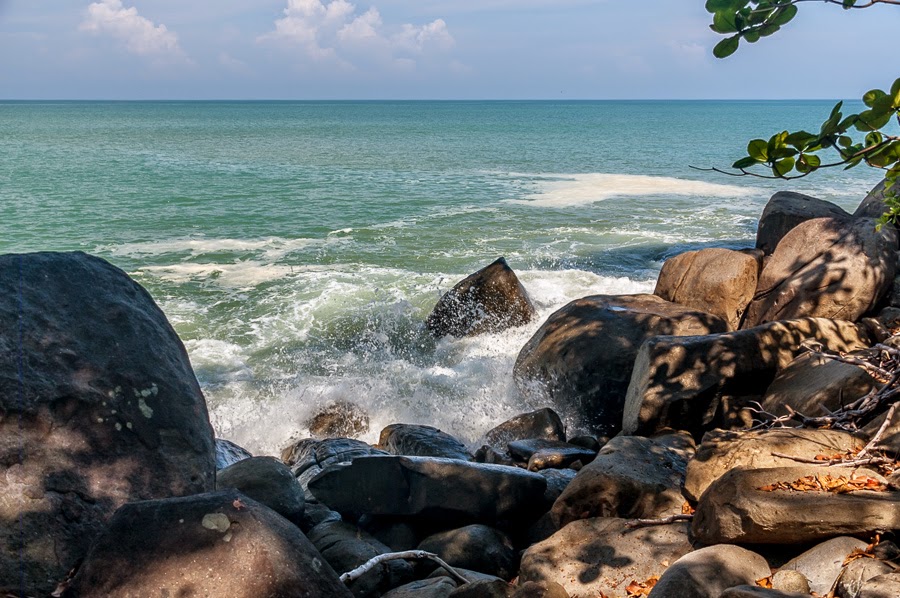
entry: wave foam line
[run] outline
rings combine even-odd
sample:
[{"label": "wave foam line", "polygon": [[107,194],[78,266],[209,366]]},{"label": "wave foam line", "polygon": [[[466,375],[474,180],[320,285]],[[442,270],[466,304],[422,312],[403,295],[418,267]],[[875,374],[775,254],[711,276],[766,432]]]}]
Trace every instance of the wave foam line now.
[{"label": "wave foam line", "polygon": [[539,207],[560,208],[587,205],[614,197],[675,196],[692,196],[726,198],[744,197],[755,190],[750,188],[692,180],[658,176],[615,174],[588,173],[577,174],[542,175],[556,179],[538,181],[540,192],[528,195],[523,199],[509,199],[504,202]]}]

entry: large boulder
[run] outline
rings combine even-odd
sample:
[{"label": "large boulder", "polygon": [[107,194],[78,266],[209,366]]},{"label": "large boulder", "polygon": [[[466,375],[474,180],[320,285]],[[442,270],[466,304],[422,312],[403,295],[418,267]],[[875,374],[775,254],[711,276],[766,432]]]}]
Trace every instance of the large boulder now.
[{"label": "large boulder", "polygon": [[574,520],[595,517],[653,518],[681,513],[684,501],[680,489],[683,482],[686,468],[685,456],[662,441],[640,437],[618,436],[605,445],[594,460],[580,470],[555,502],[551,511],[555,523],[561,527]]},{"label": "large boulder", "polygon": [[572,598],[593,598],[599,596],[627,596],[626,587],[633,582],[641,582],[663,574],[667,567],[692,549],[689,539],[689,525],[682,523],[633,529],[627,526],[627,520],[613,517],[599,517],[574,521],[547,539],[528,548],[523,555],[519,575],[519,582],[554,582],[562,585]]},{"label": "large boulder", "polygon": [[301,531],[277,513],[233,490],[177,498],[129,503],[118,510],[76,574],[66,595],[75,598],[103,598],[111,596],[225,596],[233,598],[350,598],[351,594],[339,580],[337,575]]},{"label": "large boulder", "polygon": [[253,457],[251,453],[242,447],[233,442],[223,439],[215,438],[215,459],[217,471],[225,468],[239,461]]},{"label": "large boulder", "polygon": [[566,441],[565,428],[558,414],[550,408],[545,407],[534,411],[518,415],[500,424],[486,433],[484,439],[487,444],[496,450],[505,451],[507,443],[512,441],[530,439],[540,439]]},{"label": "large boulder", "polygon": [[216,489],[220,490],[232,488],[272,509],[291,521],[299,524],[304,514],[305,498],[303,489],[286,465],[275,457],[262,456],[241,460],[216,473]]},{"label": "large boulder", "polygon": [[423,457],[369,456],[330,466],[309,481],[309,488],[318,499],[332,508],[351,517],[358,517],[364,514],[421,517],[443,519],[445,524],[477,522],[491,524],[539,517],[546,483],[542,476],[514,467],[473,463],[452,459]]},{"label": "large boulder", "polygon": [[532,320],[536,313],[526,291],[503,257],[464,279],[442,296],[426,321],[426,328],[436,337],[451,335],[457,337],[472,336],[487,332],[500,332],[509,328],[526,324]]},{"label": "large boulder", "polygon": [[857,208],[853,216],[859,218],[866,218],[879,219],[886,210],[885,199],[885,190],[886,180],[883,180],[870,191]]},{"label": "large boulder", "polygon": [[833,218],[817,218],[799,224],[782,239],[762,270],[754,298],[748,306],[743,326],[749,328],[766,322],[811,316],[855,321],[875,307],[891,288],[897,267],[896,251],[898,242],[897,229],[885,226],[878,232],[875,220],[862,218],[850,221]]},{"label": "large boulder", "polygon": [[438,457],[471,461],[473,457],[464,444],[449,434],[431,426],[412,424],[392,424],[382,429],[379,440],[379,446],[384,450],[395,455]]},{"label": "large boulder", "polygon": [[683,429],[699,435],[704,431],[723,425],[723,415],[730,407],[725,400],[733,397],[752,396],[758,400],[779,370],[787,366],[797,354],[803,341],[813,339],[834,352],[847,352],[868,347],[872,341],[866,328],[852,323],[818,318],[805,318],[797,320],[774,322],[751,329],[721,334],[688,337],[658,336],[648,339],[641,347],[636,358],[624,408],[623,431],[630,434],[645,434],[667,428]]},{"label": "large boulder", "polygon": [[387,452],[373,447],[362,441],[346,438],[336,438],[320,440],[310,438],[300,440],[288,446],[282,451],[281,458],[289,467],[307,494],[307,498],[311,498],[308,492],[308,482],[330,465],[338,463],[348,462],[361,456],[382,455],[387,455]]},{"label": "large boulder", "polygon": [[799,224],[811,219],[827,217],[843,220],[849,220],[850,216],[847,212],[835,204],[810,196],[785,190],[774,194],[765,207],[758,225],[756,247],[762,250],[767,254],[771,254],[784,236]]},{"label": "large boulder", "polygon": [[192,494],[214,489],[215,443],[202,394],[180,339],[148,293],[119,269],[98,258],[77,252],[0,255],[0,497],[0,520],[10,524],[0,526],[0,587],[27,594],[47,595],[84,553],[117,507],[130,501]]},{"label": "large boulder", "polygon": [[675,562],[665,571],[649,594],[650,598],[718,598],[727,589],[740,585],[755,585],[756,581],[767,577],[771,574],[766,560],[758,554],[737,546],[724,545],[722,546],[710,546],[688,553]]},{"label": "large boulder", "polygon": [[654,293],[664,299],[684,306],[721,317],[727,322],[730,330],[738,329],[745,310],[755,293],[759,271],[759,263],[756,258],[746,253],[722,248],[710,248],[686,252],[666,260],[661,269]]},{"label": "large boulder", "polygon": [[783,428],[749,431],[734,431],[716,430],[706,433],[693,459],[689,461],[683,489],[686,496],[695,502],[714,481],[729,471],[738,467],[757,469],[789,466],[797,464],[796,458],[813,460],[817,457],[831,458],[860,450],[865,445],[865,441],[848,433],[834,430]]},{"label": "large boulder", "polygon": [[854,553],[865,553],[869,543],[852,537],[842,536],[822,542],[786,563],[781,567],[781,571],[795,571],[801,573],[808,581],[810,590],[823,596],[829,592],[841,574],[845,563]]},{"label": "large boulder", "polygon": [[[806,465],[763,469],[733,469],[712,483],[700,497],[693,521],[693,533],[699,541],[707,544],[728,543],[751,544],[799,544],[844,535],[866,534],[900,527],[900,492],[863,490],[848,492],[827,491],[821,488],[843,488],[866,487],[865,481],[871,480],[876,484],[886,484],[885,480],[876,473],[863,469]],[[848,484],[855,479],[855,485]]]},{"label": "large boulder", "polygon": [[478,523],[467,526],[437,533],[427,537],[419,544],[418,549],[436,554],[451,566],[470,569],[509,580],[515,577],[517,569],[517,554],[509,537],[500,531]]},{"label": "large boulder", "polygon": [[573,301],[550,316],[519,353],[514,368],[514,379],[518,389],[526,398],[555,402],[565,417],[573,419],[578,427],[587,427],[602,435],[613,435],[621,429],[624,400],[638,348],[647,338],[658,335],[699,335],[725,331],[728,325],[722,318],[687,308],[664,300],[654,295],[627,295],[619,296],[597,295]]}]

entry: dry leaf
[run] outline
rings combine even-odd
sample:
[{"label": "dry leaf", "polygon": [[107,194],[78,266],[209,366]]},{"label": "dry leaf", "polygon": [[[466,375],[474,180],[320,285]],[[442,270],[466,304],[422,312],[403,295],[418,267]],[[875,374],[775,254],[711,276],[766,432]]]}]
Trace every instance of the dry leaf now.
[{"label": "dry leaf", "polygon": [[760,587],[771,589],[773,588],[772,580],[772,576],[756,580],[755,584]]},{"label": "dry leaf", "polygon": [[686,500],[682,506],[681,513],[685,515],[691,515],[695,513],[695,510]]},{"label": "dry leaf", "polygon": [[643,582],[632,581],[625,589],[629,598],[636,598],[649,596],[652,589],[658,581],[660,577],[653,575]]},{"label": "dry leaf", "polygon": [[863,490],[878,491],[884,491],[888,488],[876,479],[866,476],[858,476],[848,477],[843,475],[835,477],[828,474],[819,474],[802,477],[792,482],[778,482],[757,488],[760,490],[768,492],[780,490],[787,491],[810,492],[828,492],[840,494]]}]

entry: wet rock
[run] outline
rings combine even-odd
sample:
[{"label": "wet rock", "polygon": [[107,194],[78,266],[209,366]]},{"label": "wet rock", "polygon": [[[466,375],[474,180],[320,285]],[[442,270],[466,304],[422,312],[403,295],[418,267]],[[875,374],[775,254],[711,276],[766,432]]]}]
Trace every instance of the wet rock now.
[{"label": "wet rock", "polygon": [[221,470],[241,460],[249,458],[253,456],[249,451],[230,441],[223,439],[215,438],[215,449],[216,471]]},{"label": "wet rock", "polygon": [[820,455],[833,456],[860,449],[866,444],[863,440],[848,433],[831,430],[789,428],[749,431],[731,431],[717,430],[709,432],[704,436],[695,456],[688,464],[683,493],[695,502],[714,481],[732,469],[739,467],[754,469],[791,466],[796,465],[798,461],[773,455],[775,453],[806,459],[814,459]]},{"label": "wet rock", "polygon": [[855,551],[865,551],[868,543],[855,538],[843,536],[828,540],[806,551],[785,564],[781,570],[793,570],[801,573],[808,579],[810,590],[824,596],[829,592],[840,574],[846,559]]},{"label": "wet rock", "polygon": [[829,217],[841,220],[849,220],[851,215],[835,204],[813,197],[793,192],[780,191],[774,194],[765,207],[758,225],[756,247],[764,251],[767,255],[773,253],[777,245],[786,234],[802,222],[816,218]]},{"label": "wet rock", "polygon": [[686,459],[660,442],[648,438],[620,436],[615,438],[602,448],[593,462],[582,468],[553,505],[551,512],[557,525],[561,527],[574,520],[595,517],[651,518],[681,513],[684,500],[680,490],[686,468]]},{"label": "wet rock", "polygon": [[492,446],[484,445],[475,452],[474,460],[479,463],[483,463],[510,466],[515,466],[516,464],[515,460],[505,451],[497,451]]},{"label": "wet rock", "polygon": [[[348,572],[365,563],[377,555],[391,552],[391,549],[354,525],[341,521],[330,521],[321,524],[311,530],[308,534],[309,539],[332,568],[339,574]],[[388,590],[401,585],[413,579],[414,573],[413,566],[405,560],[390,560],[376,567],[348,585],[354,596],[377,596]]]},{"label": "wet rock", "polygon": [[[359,440],[344,438],[322,440],[312,439],[303,439],[285,448],[282,452],[282,460],[290,467],[292,472],[306,492],[308,492],[308,482],[327,467],[336,463],[349,462],[358,457],[376,455],[387,455],[387,452],[377,449]],[[314,498],[308,494],[307,499]]]},{"label": "wet rock", "polygon": [[304,493],[302,488],[284,463],[272,457],[252,457],[238,462],[218,472],[216,478],[216,489],[221,490],[232,488],[272,509],[291,521],[298,524],[302,521],[305,505]]},{"label": "wet rock", "polygon": [[770,576],[770,570],[766,561],[762,556],[740,547],[731,545],[707,546],[689,553],[674,562],[662,575],[650,594],[650,598],[717,598],[728,589],[740,585],[755,585],[755,581]]},{"label": "wet rock", "polygon": [[797,354],[803,341],[812,338],[834,352],[847,352],[868,347],[871,340],[864,327],[846,322],[819,318],[804,318],[771,323],[751,329],[728,333],[689,337],[657,336],[648,339],[637,354],[624,408],[623,431],[629,434],[648,434],[667,428],[687,430],[696,435],[713,428],[722,426],[730,408],[726,398],[748,396],[759,397],[773,380],[778,370],[787,366]]},{"label": "wet rock", "polygon": [[345,401],[337,401],[319,409],[306,423],[311,435],[317,438],[355,437],[365,434],[369,429],[369,414],[356,404]]},{"label": "wet rock", "polygon": [[613,435],[621,429],[624,402],[638,348],[649,337],[662,334],[677,335],[697,335],[726,331],[727,324],[720,318],[668,302],[654,295],[597,295],[573,301],[550,316],[519,353],[514,369],[514,381],[522,395],[532,400],[548,400],[576,420],[576,425],[603,435]]},{"label": "wet rock", "polygon": [[308,533],[311,529],[324,522],[329,521],[342,521],[340,514],[324,505],[312,497],[306,499],[303,517],[298,525],[304,533]]},{"label": "wet rock", "polygon": [[527,462],[527,467],[531,472],[549,468],[564,468],[579,460],[584,465],[594,459],[598,452],[564,442],[539,439],[513,441],[508,444],[510,454],[518,460]]},{"label": "wet rock", "polygon": [[875,577],[893,572],[894,568],[880,560],[864,558],[854,560],[847,564],[844,569],[836,588],[835,593],[839,598],[858,598],[865,583]]},{"label": "wet rock", "polygon": [[426,425],[404,424],[393,424],[384,428],[380,435],[379,446],[390,454],[409,456],[438,457],[471,461],[475,458],[461,442],[452,436],[436,428]]},{"label": "wet rock", "polygon": [[[625,519],[600,517],[574,521],[546,540],[529,547],[523,555],[519,575],[519,582],[554,582],[562,585],[572,597],[626,596],[625,588],[633,581],[642,581],[654,576],[660,576],[672,563],[691,550],[688,534],[688,525],[681,523],[640,528],[627,528]],[[666,594],[663,596],[681,596],[678,594]]]},{"label": "wet rock", "polygon": [[86,551],[113,512],[125,502],[198,493],[213,489],[215,469],[214,439],[203,397],[182,342],[149,294],[121,270],[96,257],[77,252],[0,255],[0,471],[0,519],[14,524],[0,525],[0,586],[28,595],[47,595]]},{"label": "wet rock", "polygon": [[538,582],[531,581],[520,584],[513,593],[513,598],[571,598],[563,586],[555,582]]},{"label": "wet rock", "polygon": [[510,538],[500,531],[484,525],[476,524],[434,534],[426,538],[419,544],[418,549],[436,554],[451,566],[471,569],[509,581],[517,574],[517,555]]},{"label": "wet rock", "polygon": [[83,598],[104,598],[111,596],[225,596],[236,598],[257,598],[263,596],[278,596],[304,598],[334,598],[351,596],[335,573],[300,530],[273,511],[233,490],[179,498],[128,503],[118,510],[109,522],[109,526],[96,541],[72,583],[71,595]]},{"label": "wet rock", "polygon": [[579,435],[568,439],[568,443],[588,449],[596,452],[611,439],[608,437],[603,437],[599,438],[589,435]]},{"label": "wet rock", "polygon": [[487,332],[500,332],[509,328],[526,324],[535,317],[535,310],[524,288],[503,257],[464,279],[442,296],[426,321],[426,327],[436,337],[451,335],[457,337],[473,336]]},{"label": "wet rock", "polygon": [[728,324],[729,330],[735,330],[739,327],[744,311],[755,294],[760,263],[752,256],[738,251],[720,248],[710,248],[680,254],[665,261],[659,275],[654,294],[665,300],[723,318]]},{"label": "wet rock", "polygon": [[565,428],[558,414],[550,408],[543,408],[535,411],[519,415],[497,426],[485,434],[485,442],[494,449],[500,451],[506,450],[507,443],[518,440],[538,439],[566,441]]},{"label": "wet rock", "polygon": [[818,218],[801,223],[784,236],[762,270],[754,299],[748,306],[743,326],[748,328],[767,322],[805,317],[821,317],[855,321],[874,308],[890,289],[897,267],[895,253],[898,243],[898,233],[892,226],[875,231],[876,221],[871,219],[848,220],[829,218]]},{"label": "wet rock", "polygon": [[453,590],[457,587],[455,582],[447,577],[441,577],[415,581],[404,585],[394,589],[382,595],[382,598],[447,598]]},{"label": "wet rock", "polygon": [[450,595],[451,598],[508,598],[512,596],[513,588],[503,580],[479,580],[458,587]]},{"label": "wet rock", "polygon": [[465,462],[458,460],[423,457],[373,456],[356,458],[351,463],[332,465],[309,482],[309,488],[317,498],[339,512],[355,517],[365,514],[443,518],[447,524],[480,522],[490,524],[498,522],[527,520],[538,516],[546,484],[542,476],[518,468]]},{"label": "wet rock", "polygon": [[[880,530],[895,529],[900,523],[900,492],[884,492],[862,491],[843,494],[819,491],[792,491],[769,488],[780,483],[791,484],[808,476],[823,475],[823,470],[816,466],[795,466],[765,469],[734,469],[713,482],[700,497],[693,522],[693,531],[697,539],[706,544],[729,543],[756,544],[799,544],[843,535],[864,534]],[[876,473],[863,469],[829,467],[827,473],[834,478],[864,476],[884,483],[884,479]]]}]

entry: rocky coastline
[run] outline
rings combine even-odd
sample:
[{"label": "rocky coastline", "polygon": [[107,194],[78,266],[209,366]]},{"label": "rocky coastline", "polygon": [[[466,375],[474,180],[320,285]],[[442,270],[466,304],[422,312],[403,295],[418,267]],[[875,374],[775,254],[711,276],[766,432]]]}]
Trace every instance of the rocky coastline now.
[{"label": "rocky coastline", "polygon": [[[760,219],[756,246],[742,250],[712,248],[683,253],[665,261],[653,294],[584,296],[552,314],[522,349],[511,374],[522,397],[546,407],[500,422],[472,447],[431,426],[399,422],[384,428],[376,446],[354,438],[368,430],[368,415],[350,401],[327,406],[310,420],[311,437],[294,441],[278,456],[255,456],[227,440],[214,438],[205,402],[183,344],[150,295],[116,266],[81,252],[0,255],[0,595],[31,597],[177,596],[280,597],[735,598],[805,596],[900,597],[900,413],[900,285],[897,229],[875,226],[884,201],[876,187],[853,214],[819,199],[785,191],[773,195]],[[527,291],[502,257],[463,280],[441,298],[423,325],[434,335],[464,337],[519,326],[537,317]]]}]

